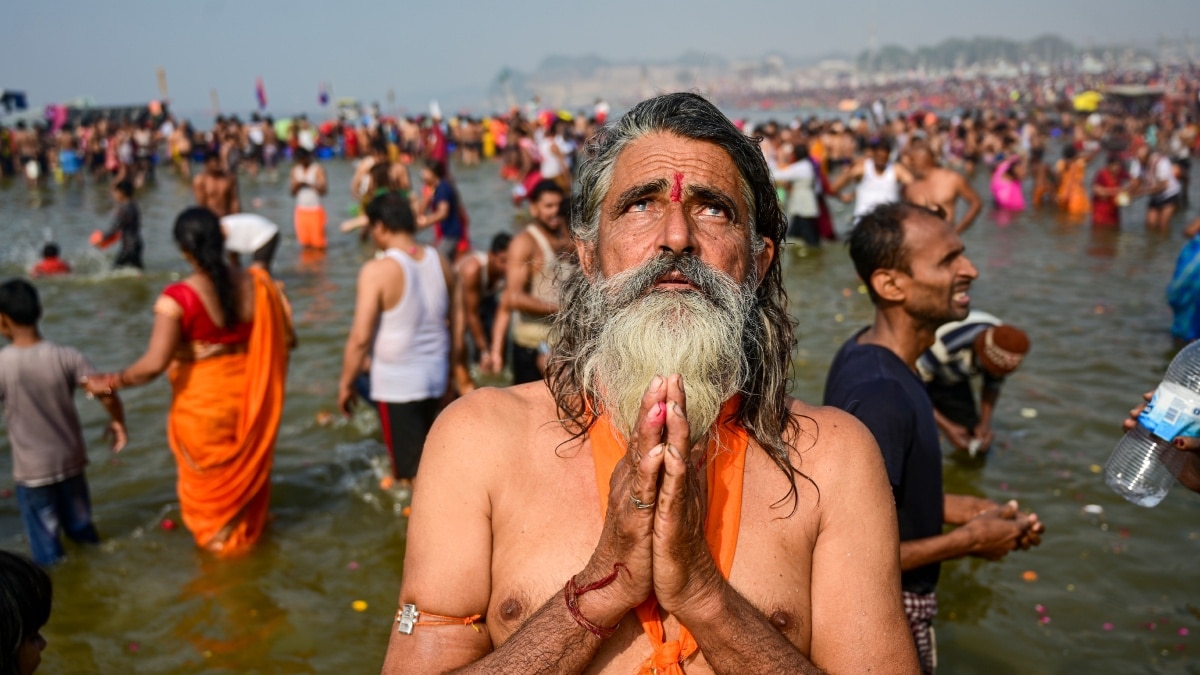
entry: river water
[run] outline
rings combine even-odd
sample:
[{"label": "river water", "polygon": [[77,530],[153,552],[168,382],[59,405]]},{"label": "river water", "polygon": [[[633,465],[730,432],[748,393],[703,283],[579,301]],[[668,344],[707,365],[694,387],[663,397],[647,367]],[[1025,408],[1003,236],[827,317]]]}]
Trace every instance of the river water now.
[{"label": "river water", "polygon": [[[1026,363],[1008,382],[998,405],[995,450],[984,460],[946,454],[946,489],[1020,502],[1048,525],[1043,546],[996,563],[963,559],[943,566],[937,631],[943,673],[1200,672],[1200,584],[1194,561],[1200,551],[1200,497],[1177,487],[1157,509],[1128,505],[1106,488],[1099,473],[1129,408],[1158,381],[1173,353],[1163,292],[1182,242],[1178,232],[1195,211],[1176,218],[1170,237],[1144,233],[1142,202],[1125,211],[1126,229],[1103,235],[1040,210],[1001,221],[988,208],[964,238],[979,272],[972,305],[1028,330],[1034,345]],[[220,562],[198,551],[184,528],[164,529],[164,518],[179,522],[173,462],[163,431],[170,392],[165,381],[123,392],[131,437],[129,447],[114,458],[99,439],[105,415],[97,404],[78,398],[93,461],[88,472],[96,521],[105,542],[98,548],[69,548],[70,558],[54,570],[55,598],[43,673],[223,672],[290,673],[377,672],[392,624],[405,547],[405,519],[395,498],[378,486],[387,466],[374,415],[362,410],[352,420],[321,424],[334,407],[342,347],[351,317],[357,268],[367,254],[354,237],[331,232],[331,248],[325,256],[303,257],[289,232],[291,204],[284,182],[242,178],[242,204],[284,225],[285,236],[275,266],[293,304],[301,345],[293,355],[273,477],[270,528],[258,550],[244,559]],[[187,270],[171,240],[172,219],[192,198],[185,183],[167,175],[140,194],[148,271],[144,276],[112,274],[105,255],[87,247],[87,234],[105,223],[111,207],[106,188],[93,185],[57,186],[30,193],[21,181],[0,185],[0,276],[17,275],[35,260],[45,237],[53,236],[78,271],[74,278],[38,282],[46,310],[43,329],[49,339],[77,346],[102,370],[127,365],[141,353],[150,332],[155,294]],[[784,264],[793,313],[799,321],[794,394],[819,403],[828,364],[842,342],[873,315],[842,245],[803,254],[789,247]],[[522,225],[494,164],[457,170],[478,246],[498,231]],[[11,457],[5,436],[0,442],[0,547],[28,552],[11,484]],[[348,212],[350,165],[331,161],[329,211],[333,225]],[[1084,505],[1100,505],[1102,516],[1083,512]],[[986,195],[983,171],[975,186]]]}]

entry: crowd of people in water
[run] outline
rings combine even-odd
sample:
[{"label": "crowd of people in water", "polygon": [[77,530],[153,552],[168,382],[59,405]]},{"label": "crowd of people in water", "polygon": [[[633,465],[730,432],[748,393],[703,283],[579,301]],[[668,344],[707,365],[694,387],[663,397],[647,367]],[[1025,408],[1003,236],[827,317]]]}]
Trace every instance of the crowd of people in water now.
[{"label": "crowd of people in water", "polygon": [[[37,327],[43,310],[35,283],[19,277],[0,284],[0,385],[22,519],[35,563],[49,567],[66,555],[60,538],[96,543],[85,476],[86,450],[72,394],[79,387],[106,408],[114,451],[127,442],[120,391],[166,376],[173,387],[166,436],[177,462],[181,518],[199,546],[221,557],[252,549],[266,529],[273,450],[286,397],[289,354],[299,340],[287,298],[270,273],[284,228],[244,208],[237,183],[260,173],[281,175],[294,202],[294,236],[303,249],[323,250],[334,227],[326,221],[327,161],[353,160],[358,215],[339,224],[376,250],[361,266],[336,399],[344,415],[362,401],[377,410],[395,487],[415,501],[409,543],[400,631],[393,636],[386,668],[455,667],[464,655],[515,664],[540,623],[557,658],[650,664],[669,673],[700,651],[709,665],[737,663],[739,638],[772,650],[784,662],[842,668],[885,662],[933,671],[938,562],[969,555],[993,559],[1038,545],[1045,527],[1017,504],[942,493],[940,440],[973,456],[991,447],[993,410],[1005,380],[1032,346],[1026,332],[970,305],[967,290],[976,274],[958,239],[986,207],[1005,213],[1047,208],[1100,229],[1143,220],[1148,232],[1167,232],[1186,207],[1192,156],[1200,151],[1196,104],[1155,106],[1143,112],[1006,106],[890,113],[881,104],[860,114],[750,123],[729,120],[700,97],[680,94],[651,98],[609,125],[607,103],[583,114],[534,109],[487,117],[370,118],[346,121],[221,117],[205,132],[164,112],[135,119],[86,119],[73,126],[0,128],[0,178],[47,190],[52,182],[106,181],[112,186],[113,222],[91,236],[97,247],[117,246],[113,266],[144,268],[138,193],[173,173],[192,184],[195,205],[178,214],[172,234],[191,273],[165,288],[153,303],[154,323],[144,354],[122,369],[99,373],[78,350],[44,340]],[[497,454],[524,465],[531,448],[590,442],[603,513],[630,533],[682,506],[683,476],[708,471],[709,518],[732,493],[748,513],[777,501],[776,488],[705,449],[710,437],[745,453],[740,463],[780,467],[795,499],[808,500],[811,480],[862,480],[861,499],[822,498],[861,532],[822,530],[811,567],[812,597],[769,610],[779,593],[745,584],[746,599],[721,601],[745,625],[735,637],[688,612],[691,585],[668,585],[656,562],[635,570],[639,554],[591,516],[484,537],[473,507],[502,476],[457,452],[490,434],[510,435]],[[847,342],[831,367],[824,403],[852,413],[869,430],[818,436],[800,474],[786,452],[841,416],[787,400],[782,385],[793,338],[778,274],[783,243],[812,248],[843,240],[876,308],[875,322]],[[474,240],[453,167],[495,162],[529,224],[485,242]],[[0,588],[10,571],[38,581],[2,648],[28,664],[50,610],[45,576],[2,558]],[[839,573],[859,586],[836,612],[824,602],[841,582],[817,571],[867,532],[884,546]],[[579,544],[566,527],[581,522],[602,541],[583,574],[527,537]],[[506,557],[512,568],[566,583],[565,602],[538,604],[557,589],[524,575],[492,579],[472,562]],[[727,580],[736,542],[702,526],[691,535]],[[482,624],[487,628],[433,657],[437,621]],[[532,510],[556,494],[561,505],[577,479],[551,485],[522,477]],[[73,272],[50,241],[29,276],[39,280]],[[768,570],[767,532],[754,530],[746,564]],[[770,537],[818,540],[812,524],[799,517]],[[617,647],[607,640],[617,629],[640,635],[644,626],[650,646]],[[681,316],[712,329],[659,331],[665,317]],[[822,449],[833,442],[854,459],[829,469]],[[523,507],[496,503],[492,523],[523,518]],[[502,374],[512,378],[512,390],[471,392]],[[630,592],[625,581],[652,568],[653,585]],[[750,223],[746,246],[717,231]],[[554,465],[540,458],[529,474],[551,481]],[[563,422],[551,439],[533,430],[551,419]],[[834,199],[855,204],[850,220],[829,207]],[[893,500],[898,519],[866,515]],[[971,187],[980,171],[990,176],[987,196]],[[563,645],[599,637],[574,655]],[[616,221],[626,222],[627,239],[609,234]],[[444,602],[449,587],[463,588],[460,598]],[[621,620],[634,608],[641,624]],[[641,603],[651,589],[659,605]]]}]

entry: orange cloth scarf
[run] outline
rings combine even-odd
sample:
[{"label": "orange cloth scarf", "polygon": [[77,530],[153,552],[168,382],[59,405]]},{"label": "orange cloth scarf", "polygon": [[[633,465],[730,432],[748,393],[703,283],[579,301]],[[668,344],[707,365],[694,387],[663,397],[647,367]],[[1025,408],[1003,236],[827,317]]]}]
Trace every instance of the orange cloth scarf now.
[{"label": "orange cloth scarf", "polygon": [[[708,507],[704,538],[723,577],[728,579],[732,568],[740,524],[744,467],[748,438],[746,431],[736,420],[738,401],[737,397],[724,405],[718,418],[719,424],[705,454],[708,491]],[[698,645],[688,629],[681,625],[678,639],[667,642],[662,618],[656,598],[652,595],[634,609],[654,649],[652,656],[639,668],[638,674],[683,675],[682,663],[698,650]],[[610,477],[616,465],[627,454],[627,446],[613,427],[609,416],[600,416],[589,431],[602,513],[606,513],[609,496]]]},{"label": "orange cloth scarf", "polygon": [[283,404],[288,355],[285,343],[285,316],[282,296],[268,275],[260,269],[251,268],[255,291],[255,317],[246,352],[213,357],[192,362],[177,362],[168,373],[174,395],[168,418],[168,439],[178,465],[177,489],[184,522],[199,545],[223,556],[240,553],[255,544],[265,526],[269,496],[269,477]]}]

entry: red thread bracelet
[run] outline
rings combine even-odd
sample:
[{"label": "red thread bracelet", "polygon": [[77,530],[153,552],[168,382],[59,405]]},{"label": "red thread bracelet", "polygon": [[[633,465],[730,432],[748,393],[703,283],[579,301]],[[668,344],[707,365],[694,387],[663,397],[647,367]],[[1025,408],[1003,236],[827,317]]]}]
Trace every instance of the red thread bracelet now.
[{"label": "red thread bracelet", "polygon": [[611,627],[604,627],[593,623],[584,617],[578,607],[578,597],[586,593],[603,588],[613,583],[617,578],[621,568],[627,569],[625,564],[619,562],[613,565],[613,571],[610,575],[582,587],[577,587],[574,575],[570,578],[564,589],[564,599],[569,612],[577,623],[599,639],[608,639],[615,633],[619,623]]}]

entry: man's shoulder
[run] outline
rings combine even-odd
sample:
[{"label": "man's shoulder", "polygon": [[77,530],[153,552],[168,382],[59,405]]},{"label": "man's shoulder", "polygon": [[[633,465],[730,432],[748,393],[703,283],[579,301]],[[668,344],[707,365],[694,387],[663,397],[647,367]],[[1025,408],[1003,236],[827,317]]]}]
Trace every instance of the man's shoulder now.
[{"label": "man's shoulder", "polygon": [[508,451],[530,447],[533,435],[542,429],[558,429],[553,400],[543,382],[527,384],[501,388],[482,387],[456,400],[439,415],[431,432],[431,442],[425,451],[434,450],[455,455],[463,453],[476,455],[482,447],[490,453],[506,455]]},{"label": "man's shoulder", "polygon": [[825,391],[825,404],[853,413],[861,406],[882,403],[893,409],[904,405],[921,385],[914,374],[895,355],[885,348],[872,345],[846,345],[838,354],[828,374]]},{"label": "man's shoulder", "polygon": [[821,484],[821,478],[841,477],[855,475],[862,469],[863,463],[878,460],[880,451],[873,435],[866,425],[852,414],[833,406],[819,406],[792,399],[788,407],[794,421],[790,437],[784,438],[799,456],[800,462],[796,465],[807,475]]}]

